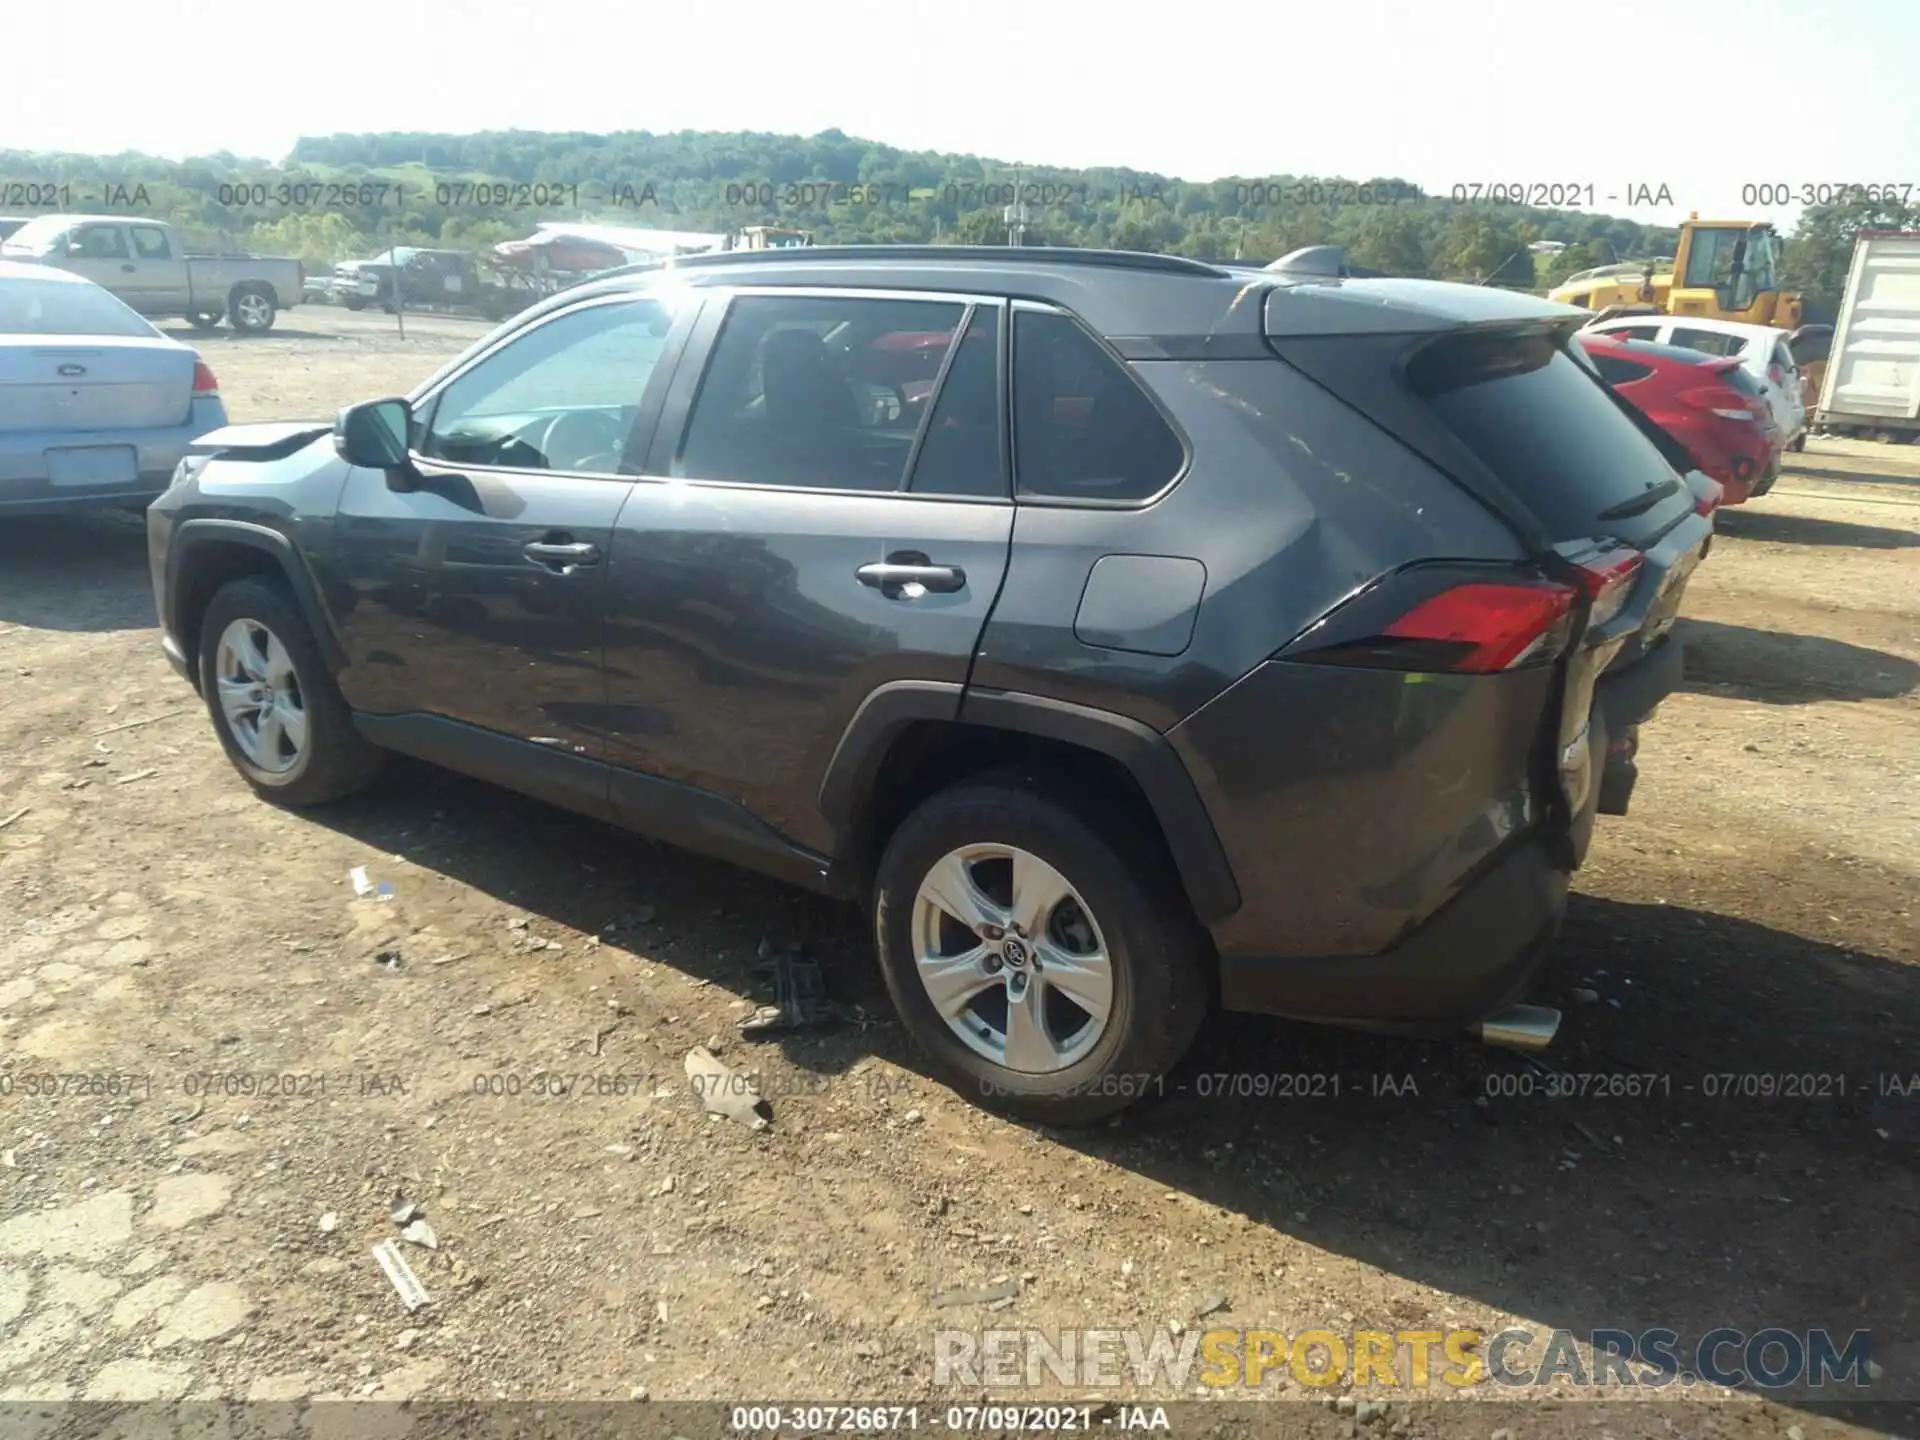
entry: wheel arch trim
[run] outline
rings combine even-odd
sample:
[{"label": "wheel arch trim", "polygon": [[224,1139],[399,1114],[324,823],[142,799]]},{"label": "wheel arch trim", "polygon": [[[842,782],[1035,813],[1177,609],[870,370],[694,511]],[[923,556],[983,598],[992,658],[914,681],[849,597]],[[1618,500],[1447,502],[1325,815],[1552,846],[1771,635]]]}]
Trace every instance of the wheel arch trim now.
[{"label": "wheel arch trim", "polygon": [[955,722],[1058,741],[1101,754],[1119,763],[1133,778],[1153,812],[1177,866],[1182,886],[1200,922],[1213,925],[1239,908],[1241,900],[1232,869],[1198,791],[1179,756],[1165,738],[1140,720],[1048,697],[947,683],[906,681],[882,685],[868,695],[844,731],[821,783],[817,802],[824,817],[842,836],[853,831],[891,746],[909,725],[924,720]]},{"label": "wheel arch trim", "polygon": [[[321,601],[319,591],[291,539],[279,531],[258,523],[222,518],[202,518],[183,521],[174,530],[167,552],[165,592],[168,613],[163,617],[167,631],[183,643],[188,628],[182,608],[187,588],[181,582],[189,574],[192,557],[214,546],[240,546],[265,554],[274,561],[277,572],[285,579],[331,674],[337,675],[345,666],[345,656]],[[198,655],[187,656],[189,665],[197,676]]]}]

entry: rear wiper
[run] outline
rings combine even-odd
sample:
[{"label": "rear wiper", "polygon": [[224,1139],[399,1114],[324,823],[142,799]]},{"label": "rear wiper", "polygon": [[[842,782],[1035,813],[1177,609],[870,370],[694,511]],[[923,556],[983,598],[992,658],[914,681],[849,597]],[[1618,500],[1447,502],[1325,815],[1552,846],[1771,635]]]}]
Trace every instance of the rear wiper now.
[{"label": "rear wiper", "polygon": [[1628,518],[1645,513],[1677,490],[1681,483],[1678,479],[1670,479],[1629,500],[1623,501],[1600,512],[1595,518],[1601,521],[1610,521]]}]

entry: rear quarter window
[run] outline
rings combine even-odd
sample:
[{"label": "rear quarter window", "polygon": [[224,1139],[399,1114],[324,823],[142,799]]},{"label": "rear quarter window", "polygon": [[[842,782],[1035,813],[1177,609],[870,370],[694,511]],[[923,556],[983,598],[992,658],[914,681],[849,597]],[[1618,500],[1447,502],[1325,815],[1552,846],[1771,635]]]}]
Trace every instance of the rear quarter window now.
[{"label": "rear quarter window", "polygon": [[1131,374],[1074,320],[1063,314],[1023,311],[1015,315],[1012,352],[1015,474],[1018,494],[1025,498],[1116,503],[1143,501],[1158,493],[1177,477],[1185,463],[1184,445]]},{"label": "rear quarter window", "polygon": [[1423,347],[1407,363],[1407,380],[1439,417],[1530,510],[1555,542],[1612,534],[1632,542],[1646,527],[1654,506],[1616,520],[1601,516],[1636,506],[1657,491],[1684,490],[1667,459],[1598,379],[1565,351],[1555,335],[1496,332],[1453,336]]}]

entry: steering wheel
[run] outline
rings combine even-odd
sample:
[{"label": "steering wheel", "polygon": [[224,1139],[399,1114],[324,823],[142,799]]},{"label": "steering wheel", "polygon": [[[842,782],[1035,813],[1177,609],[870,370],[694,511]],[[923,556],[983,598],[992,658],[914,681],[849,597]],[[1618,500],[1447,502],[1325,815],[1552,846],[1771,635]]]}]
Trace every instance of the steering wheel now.
[{"label": "steering wheel", "polygon": [[550,470],[616,472],[622,460],[627,429],[617,420],[603,411],[587,410],[559,413],[546,425],[537,444]]}]

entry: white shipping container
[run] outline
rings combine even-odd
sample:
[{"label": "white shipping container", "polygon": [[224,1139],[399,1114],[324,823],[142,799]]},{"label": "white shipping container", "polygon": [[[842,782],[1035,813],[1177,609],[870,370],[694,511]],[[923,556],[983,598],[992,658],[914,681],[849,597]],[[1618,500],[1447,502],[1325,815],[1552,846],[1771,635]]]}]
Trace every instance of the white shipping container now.
[{"label": "white shipping container", "polygon": [[1818,407],[1817,423],[1899,430],[1920,429],[1920,231],[1861,236],[1857,241],[1846,289],[1840,306]]}]

